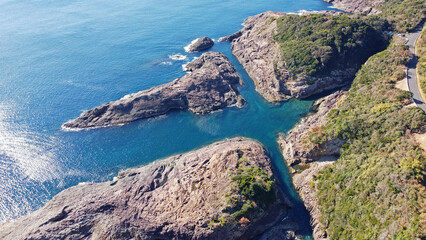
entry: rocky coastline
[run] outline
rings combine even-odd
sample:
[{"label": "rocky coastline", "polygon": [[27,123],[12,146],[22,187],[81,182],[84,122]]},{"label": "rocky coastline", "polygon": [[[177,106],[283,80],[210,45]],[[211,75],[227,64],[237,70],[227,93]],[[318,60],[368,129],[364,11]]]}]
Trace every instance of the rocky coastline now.
[{"label": "rocky coastline", "polygon": [[344,99],[346,90],[340,90],[318,100],[314,103],[313,110],[310,115],[304,118],[285,135],[281,133],[277,141],[286,163],[292,172],[293,183],[311,216],[311,224],[313,228],[313,233],[314,239],[328,239],[325,228],[319,221],[321,214],[319,208],[318,200],[314,186],[314,176],[318,174],[324,168],[333,164],[340,154],[340,148],[344,142],[339,139],[334,139],[318,145],[312,144],[309,140],[309,136],[313,129],[319,129],[326,124],[326,116],[331,110],[337,108]]},{"label": "rocky coastline", "polygon": [[379,12],[381,11],[376,8],[384,2],[382,1],[378,1],[358,0],[323,0],[326,2],[333,4],[333,6],[341,10],[348,12],[354,13],[371,14],[376,14],[381,13]]},{"label": "rocky coastline", "polygon": [[344,101],[345,91],[344,90],[340,90],[318,100],[314,103],[312,112],[306,117],[300,120],[300,122],[289,131],[288,131],[286,135],[282,134],[279,135],[278,142],[287,165],[290,167],[300,164],[307,164],[319,160],[323,157],[328,157],[333,156],[338,157],[340,153],[340,147],[344,142],[339,139],[330,140],[317,145],[309,141],[310,133],[314,130],[319,130],[325,125],[327,121],[326,117],[330,110],[337,108],[340,102]]},{"label": "rocky coastline", "polygon": [[[243,22],[243,29],[229,36],[223,37],[218,41],[231,41],[232,52],[243,66],[254,82],[257,90],[268,102],[278,102],[292,98],[297,98],[302,99],[334,89],[340,88],[349,84],[357,70],[357,67],[341,69],[336,69],[332,71],[326,76],[318,77],[302,75],[296,77],[292,77],[286,66],[285,61],[282,61],[282,56],[279,43],[274,40],[274,36],[277,32],[277,23],[276,19],[286,15],[285,13],[268,11],[248,18]],[[331,11],[322,11],[320,12],[303,12],[302,15],[316,14],[341,15],[342,13]]]},{"label": "rocky coastline", "polygon": [[275,182],[273,190],[274,199],[267,208],[261,209],[261,201],[258,201],[253,211],[234,220],[231,218],[233,209],[231,198],[235,197],[235,176],[240,174],[240,168],[258,169],[273,179],[270,159],[262,145],[256,141],[245,138],[235,138],[214,143],[197,150],[156,161],[145,166],[121,171],[113,181],[91,184],[81,184],[65,190],[57,195],[42,208],[15,221],[0,225],[0,239],[6,239],[156,239],[281,239],[292,239],[294,235],[294,225],[288,224],[284,225],[281,221],[287,214],[288,209],[291,205]]},{"label": "rocky coastline", "polygon": [[237,84],[242,84],[242,80],[234,67],[229,61],[227,57],[220,53],[216,52],[207,52],[187,65],[188,74],[169,83],[154,87],[134,94],[128,95],[117,101],[110,102],[82,113],[79,117],[64,124],[62,128],[69,129],[83,129],[119,125],[142,119],[158,116],[173,110],[188,110],[193,113],[198,114],[205,114],[223,108],[233,106],[242,107],[245,102],[244,98],[240,95],[237,88]]}]

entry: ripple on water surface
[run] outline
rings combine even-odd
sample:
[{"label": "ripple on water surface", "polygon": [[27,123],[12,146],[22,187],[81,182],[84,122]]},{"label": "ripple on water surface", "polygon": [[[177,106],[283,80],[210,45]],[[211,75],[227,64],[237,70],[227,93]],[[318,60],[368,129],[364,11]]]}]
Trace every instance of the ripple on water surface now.
[{"label": "ripple on water surface", "polygon": [[231,53],[229,43],[215,43],[211,50],[223,52],[237,68],[246,85],[239,89],[249,104],[241,109],[231,108],[201,117],[183,112],[175,112],[163,117],[140,121],[120,127],[104,128],[89,131],[69,132],[61,131],[60,126],[65,122],[76,117],[85,109],[89,109],[132,93],[169,82],[184,75],[182,65],[199,56],[199,53],[186,53],[184,47],[195,38],[206,36],[215,39],[233,33],[241,28],[241,23],[246,17],[269,10],[291,12],[302,10],[325,10],[329,5],[320,0],[297,1],[293,0],[247,1],[242,0],[196,1],[137,0],[121,1],[104,0],[50,1],[30,1],[17,0],[0,3],[0,89],[0,222],[14,218],[39,207],[60,191],[81,182],[110,180],[120,169],[141,165],[162,157],[190,150],[227,137],[244,136],[258,139],[266,146],[285,183],[288,194],[296,196],[290,187],[289,178],[275,142],[278,132],[289,130],[301,116],[308,111],[312,101],[290,101],[280,105],[268,104],[254,90],[253,83]]}]

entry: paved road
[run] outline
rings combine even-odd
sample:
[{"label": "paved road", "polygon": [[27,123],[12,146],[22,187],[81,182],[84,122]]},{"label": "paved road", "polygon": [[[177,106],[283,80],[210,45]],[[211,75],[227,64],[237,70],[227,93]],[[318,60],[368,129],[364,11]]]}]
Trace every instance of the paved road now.
[{"label": "paved road", "polygon": [[[413,94],[413,100],[417,106],[424,110],[426,113],[426,105],[422,99],[418,86],[419,86],[417,82],[416,66],[419,59],[415,56],[408,62],[407,67],[408,67],[407,74],[408,88]],[[415,44],[417,40],[421,33],[423,27],[422,23],[414,32],[406,35],[406,36],[408,40],[406,44],[409,46],[409,49],[412,54],[414,54],[415,46]]]}]

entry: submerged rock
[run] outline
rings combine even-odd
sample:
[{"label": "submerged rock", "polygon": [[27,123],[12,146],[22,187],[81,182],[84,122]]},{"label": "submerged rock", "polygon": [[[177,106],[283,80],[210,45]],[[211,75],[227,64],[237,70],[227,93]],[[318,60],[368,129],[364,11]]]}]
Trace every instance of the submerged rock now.
[{"label": "submerged rock", "polygon": [[235,68],[223,54],[216,52],[206,52],[197,59],[187,65],[187,70],[191,72],[183,77],[172,82],[148,89],[134,94],[128,95],[117,101],[113,101],[82,113],[79,117],[64,124],[63,127],[70,129],[78,129],[118,125],[141,119],[153,117],[161,115],[173,110],[188,110],[194,113],[203,114],[229,106],[237,105],[239,108],[243,105],[245,101],[236,88],[236,84],[243,83]]},{"label": "submerged rock", "polygon": [[214,45],[214,41],[211,38],[207,37],[204,37],[196,39],[187,46],[185,48],[186,51],[189,52],[197,52],[209,49],[210,48]]},{"label": "submerged rock", "polygon": [[[273,179],[271,163],[264,148],[258,142],[244,138],[234,138],[206,146],[200,149],[154,162],[145,166],[121,171],[115,181],[74,186],[61,192],[39,210],[17,220],[0,225],[0,239],[8,240],[31,239],[240,239],[253,239],[259,237],[263,239],[290,239],[295,234],[291,229],[298,226],[288,224],[284,225],[280,222],[287,214],[289,203],[275,182],[271,185],[272,196],[264,200],[258,194],[259,200],[255,202],[240,197],[235,177],[244,175],[245,169],[252,169],[250,177],[262,172],[262,179]],[[243,211],[242,202],[251,206],[248,211]]]}]

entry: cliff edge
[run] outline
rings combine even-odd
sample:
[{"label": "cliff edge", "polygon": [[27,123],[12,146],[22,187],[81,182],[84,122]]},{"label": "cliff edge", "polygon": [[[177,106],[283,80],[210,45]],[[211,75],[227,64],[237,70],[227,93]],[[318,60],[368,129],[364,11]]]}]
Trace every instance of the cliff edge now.
[{"label": "cliff edge", "polygon": [[188,110],[194,113],[203,114],[226,107],[236,105],[241,108],[245,101],[236,88],[236,84],[243,83],[235,68],[223,54],[216,52],[206,52],[197,59],[187,65],[187,69],[190,73],[169,83],[154,87],[134,94],[128,95],[117,101],[110,102],[82,113],[79,117],[64,124],[63,127],[70,129],[79,129],[110,126],[123,124],[141,119],[153,117],[165,114],[172,110]]},{"label": "cliff edge", "polygon": [[271,102],[282,101],[292,97],[302,99],[350,84],[360,66],[372,55],[386,47],[387,38],[382,31],[385,26],[384,20],[374,19],[366,21],[360,18],[333,11],[324,11],[322,12],[305,12],[299,15],[276,12],[267,12],[247,18],[244,22],[243,29],[229,36],[220,39],[220,41],[231,41],[232,52],[243,66],[254,82],[257,90],[265,99]]},{"label": "cliff edge", "polygon": [[[81,184],[65,190],[57,195],[41,209],[17,220],[0,225],[0,238],[17,240],[22,239],[255,239],[290,239],[294,237],[294,232],[289,230],[292,226],[281,224],[281,220],[286,216],[290,204],[275,181],[272,172],[270,160],[261,144],[247,138],[234,138],[212,144],[197,150],[163,159],[141,167],[121,171],[113,181],[93,184]],[[275,233],[271,238],[270,230]]]}]

